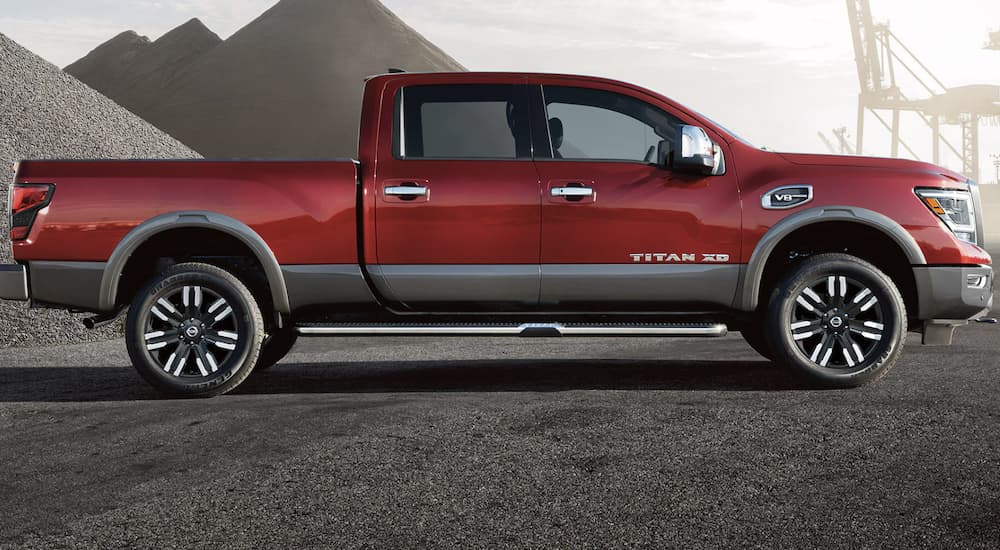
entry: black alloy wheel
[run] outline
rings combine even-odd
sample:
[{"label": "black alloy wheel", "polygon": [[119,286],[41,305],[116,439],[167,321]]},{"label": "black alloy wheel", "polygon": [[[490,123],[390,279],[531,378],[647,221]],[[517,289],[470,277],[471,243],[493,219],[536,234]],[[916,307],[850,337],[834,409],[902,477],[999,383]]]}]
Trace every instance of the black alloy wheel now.
[{"label": "black alloy wheel", "polygon": [[259,355],[263,338],[263,323],[258,305],[252,294],[240,280],[222,269],[206,264],[188,263],[174,266],[153,281],[136,296],[129,311],[126,330],[126,342],[133,364],[143,378],[165,394],[180,396],[205,397],[226,393],[240,384],[253,369]]},{"label": "black alloy wheel", "polygon": [[823,254],[812,257],[801,264],[773,291],[768,308],[768,341],[778,363],[791,367],[812,381],[827,387],[854,387],[874,381],[884,376],[900,357],[906,334],[906,308],[899,291],[891,279],[872,264],[858,258],[844,254]]}]

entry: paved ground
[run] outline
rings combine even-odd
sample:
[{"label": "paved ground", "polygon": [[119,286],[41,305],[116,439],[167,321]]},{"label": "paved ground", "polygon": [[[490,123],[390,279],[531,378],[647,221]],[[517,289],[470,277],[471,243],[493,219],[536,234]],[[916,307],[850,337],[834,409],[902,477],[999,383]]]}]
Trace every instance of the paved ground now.
[{"label": "paved ground", "polygon": [[234,395],[206,401],[162,401],[129,368],[121,342],[0,351],[0,544],[15,547],[276,547],[497,548],[730,547],[998,547],[1000,536],[1000,372],[997,326],[977,325],[961,332],[953,348],[910,347],[901,364],[879,385],[852,391],[816,391],[799,388],[733,336],[720,340],[315,340],[300,344],[287,363],[254,379]]}]

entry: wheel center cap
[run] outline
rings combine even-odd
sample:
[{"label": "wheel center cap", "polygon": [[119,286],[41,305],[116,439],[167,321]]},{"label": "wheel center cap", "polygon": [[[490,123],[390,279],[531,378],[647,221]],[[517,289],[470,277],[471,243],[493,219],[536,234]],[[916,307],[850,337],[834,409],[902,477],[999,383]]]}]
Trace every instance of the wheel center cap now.
[{"label": "wheel center cap", "polygon": [[204,327],[201,322],[195,319],[191,319],[183,323],[179,329],[181,340],[185,341],[189,344],[193,345],[201,341],[204,336]]},{"label": "wheel center cap", "polygon": [[840,317],[832,317],[829,322],[831,327],[837,329],[841,328],[844,324],[844,320]]}]

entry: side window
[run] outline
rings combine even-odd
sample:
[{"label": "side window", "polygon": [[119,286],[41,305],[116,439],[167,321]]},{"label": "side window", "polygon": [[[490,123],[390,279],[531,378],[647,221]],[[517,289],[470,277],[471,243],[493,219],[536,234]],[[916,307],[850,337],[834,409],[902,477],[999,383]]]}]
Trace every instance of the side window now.
[{"label": "side window", "polygon": [[581,88],[546,86],[544,92],[553,157],[557,159],[588,160],[604,160],[660,163],[671,148],[679,121],[676,117],[635,98],[601,90]]},{"label": "side window", "polygon": [[407,87],[398,92],[396,100],[397,112],[394,134],[394,154],[399,158],[424,159],[527,159],[531,157],[528,98],[525,86],[509,85],[433,85]]}]

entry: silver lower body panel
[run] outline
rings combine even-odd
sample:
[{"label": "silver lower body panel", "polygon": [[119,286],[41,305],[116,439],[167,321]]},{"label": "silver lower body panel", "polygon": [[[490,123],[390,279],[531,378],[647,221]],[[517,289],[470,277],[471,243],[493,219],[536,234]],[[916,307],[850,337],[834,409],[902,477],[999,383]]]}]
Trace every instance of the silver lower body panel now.
[{"label": "silver lower body panel", "polygon": [[736,264],[713,265],[707,264],[672,264],[660,265],[638,264],[607,264],[569,265],[542,265],[540,301],[543,305],[608,302],[622,304],[640,304],[703,303],[729,308],[733,303],[739,278],[741,266]]},{"label": "silver lower body panel", "polygon": [[701,303],[729,307],[733,304],[742,267],[736,264],[546,264],[542,265],[369,265],[368,269],[377,291],[389,301],[409,304],[419,310],[421,304],[462,303],[501,303],[555,306],[563,304],[644,304]]},{"label": "silver lower body panel", "polygon": [[27,282],[28,278],[26,268],[22,265],[5,265],[0,265],[0,299],[7,300],[25,301],[29,299],[28,286]]},{"label": "silver lower body panel", "polygon": [[100,298],[101,282],[107,267],[107,263],[97,262],[89,262],[31,261],[28,266],[31,294],[31,300],[85,311],[101,311]]},{"label": "silver lower body panel", "polygon": [[993,270],[991,266],[915,266],[913,270],[919,301],[918,317],[922,320],[967,320],[984,315],[993,307]]}]

